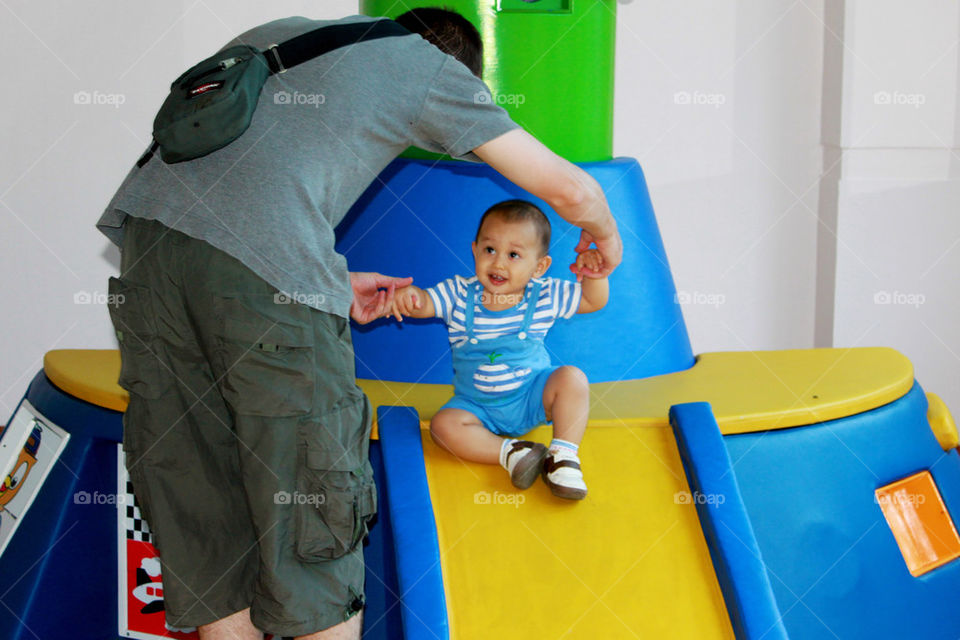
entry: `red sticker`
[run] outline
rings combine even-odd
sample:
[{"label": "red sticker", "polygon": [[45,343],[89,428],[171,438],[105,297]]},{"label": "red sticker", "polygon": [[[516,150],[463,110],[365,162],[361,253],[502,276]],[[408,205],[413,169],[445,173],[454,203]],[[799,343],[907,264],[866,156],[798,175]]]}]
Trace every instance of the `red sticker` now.
[{"label": "red sticker", "polygon": [[219,81],[215,82],[210,82],[202,84],[194,88],[189,91],[189,96],[194,97],[203,94],[210,91],[220,89],[223,85],[223,81]]}]

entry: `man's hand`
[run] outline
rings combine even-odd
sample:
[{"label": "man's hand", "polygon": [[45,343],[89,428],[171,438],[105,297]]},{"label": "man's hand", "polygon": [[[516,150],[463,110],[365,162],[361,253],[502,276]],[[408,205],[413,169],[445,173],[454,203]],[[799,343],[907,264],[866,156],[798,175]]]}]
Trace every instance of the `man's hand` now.
[{"label": "man's hand", "polygon": [[350,278],[354,296],[350,311],[351,316],[358,324],[366,324],[389,313],[393,305],[395,288],[409,286],[413,281],[413,277],[398,278],[372,272],[350,272]]},{"label": "man's hand", "polygon": [[[575,248],[576,253],[581,254],[591,249],[591,244],[595,244],[603,263],[598,270],[594,269],[588,264],[575,273],[589,277],[596,278],[607,277],[622,262],[622,241],[618,232],[615,228],[612,233],[603,238],[594,238],[587,230],[582,230],[579,242]],[[579,265],[579,258],[577,264]]]},{"label": "man's hand", "polygon": [[510,181],[545,201],[561,218],[583,230],[576,252],[582,253],[594,242],[603,258],[603,268],[595,277],[607,277],[622,261],[622,242],[603,190],[594,178],[577,166],[556,154],[523,129],[518,128],[507,132],[475,148],[474,153]]}]

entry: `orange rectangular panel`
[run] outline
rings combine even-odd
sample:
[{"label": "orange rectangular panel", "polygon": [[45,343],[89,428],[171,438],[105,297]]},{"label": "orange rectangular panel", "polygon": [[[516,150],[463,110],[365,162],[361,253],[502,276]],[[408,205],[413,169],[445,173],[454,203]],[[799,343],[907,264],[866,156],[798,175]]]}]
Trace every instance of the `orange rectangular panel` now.
[{"label": "orange rectangular panel", "polygon": [[877,489],[875,493],[877,501],[897,542],[909,570],[914,577],[924,574],[960,556],[960,537],[931,474],[926,470]]}]

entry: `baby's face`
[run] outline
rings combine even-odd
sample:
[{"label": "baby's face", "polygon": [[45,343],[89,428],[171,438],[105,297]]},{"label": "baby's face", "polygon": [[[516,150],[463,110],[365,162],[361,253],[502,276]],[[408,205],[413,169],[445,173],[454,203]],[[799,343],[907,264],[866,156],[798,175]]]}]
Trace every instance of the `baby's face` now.
[{"label": "baby's face", "polygon": [[534,224],[528,221],[509,222],[496,215],[491,215],[484,222],[477,239],[473,246],[477,277],[486,290],[497,298],[522,293],[531,278],[542,276],[550,265],[550,256],[541,256],[541,243]]}]

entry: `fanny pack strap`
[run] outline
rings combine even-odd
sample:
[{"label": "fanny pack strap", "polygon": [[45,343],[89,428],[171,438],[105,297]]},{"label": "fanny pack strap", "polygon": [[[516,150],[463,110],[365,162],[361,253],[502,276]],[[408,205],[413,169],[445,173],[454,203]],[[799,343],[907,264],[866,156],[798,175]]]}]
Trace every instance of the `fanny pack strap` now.
[{"label": "fanny pack strap", "polygon": [[270,74],[282,73],[288,69],[328,52],[346,45],[385,37],[410,35],[408,30],[392,20],[384,19],[377,21],[330,25],[307,32],[279,44],[272,45],[263,51],[268,63]]},{"label": "fanny pack strap", "polygon": [[[408,35],[412,32],[392,20],[382,19],[376,21],[329,25],[312,30],[278,44],[271,45],[262,52],[266,60],[270,75],[281,74],[295,66],[346,45],[387,37]],[[153,140],[150,147],[138,160],[136,164],[137,168],[142,168],[152,158],[159,148],[159,143]]]}]

